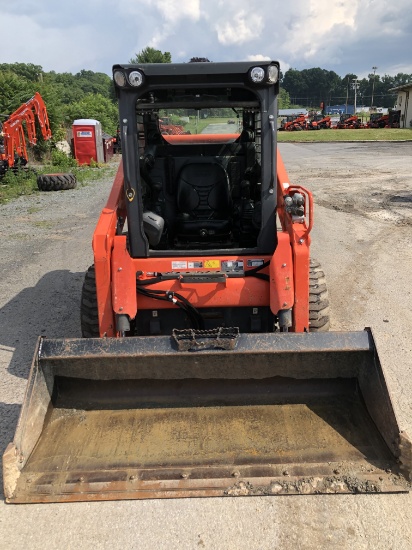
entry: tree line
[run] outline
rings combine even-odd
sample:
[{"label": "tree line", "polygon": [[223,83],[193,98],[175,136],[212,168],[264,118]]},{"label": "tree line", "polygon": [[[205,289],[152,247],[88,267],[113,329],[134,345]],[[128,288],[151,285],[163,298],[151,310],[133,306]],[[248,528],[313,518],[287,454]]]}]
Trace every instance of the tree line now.
[{"label": "tree line", "polygon": [[38,91],[41,95],[46,105],[54,141],[65,138],[67,128],[71,127],[73,120],[81,118],[92,118],[100,121],[105,132],[115,135],[118,122],[118,115],[113,85],[111,77],[103,73],[83,70],[75,74],[68,73],[44,72],[41,66],[28,63],[20,63],[6,64],[2,63],[0,67],[0,114],[4,117],[11,114],[21,105],[27,101]]},{"label": "tree line", "polygon": [[290,68],[282,77],[281,85],[289,96],[290,106],[295,105],[307,107],[318,107],[322,101],[328,105],[347,104],[354,104],[355,86],[357,86],[357,106],[393,107],[398,93],[389,91],[396,87],[412,82],[412,74],[401,73],[391,76],[386,74],[382,76],[375,71],[362,79],[351,73],[341,77],[333,71],[317,68],[298,70]]},{"label": "tree line", "polygon": [[[82,70],[75,74],[67,73],[47,72],[39,65],[28,63],[18,63],[8,64],[2,63],[0,67],[0,114],[4,116],[9,115],[38,91],[46,103],[53,135],[55,141],[65,138],[67,128],[71,127],[73,120],[81,118],[92,118],[100,121],[105,132],[115,135],[118,123],[118,114],[113,83],[111,77],[104,73]],[[385,75],[381,76],[376,72],[369,74],[367,78],[358,79],[356,74],[348,74],[341,78],[336,72],[318,68],[299,70],[291,68],[281,75],[281,87],[279,99],[279,108],[298,106],[318,108],[322,101],[329,105],[346,103],[353,104],[355,79],[357,84],[357,105],[392,107],[396,99],[396,93],[390,92],[391,88],[410,82],[412,78],[411,74],[399,73],[395,76]],[[169,63],[173,60],[170,52],[163,52],[149,47],[144,49],[128,61],[132,63]],[[192,57],[189,62],[210,62],[208,58]]]}]

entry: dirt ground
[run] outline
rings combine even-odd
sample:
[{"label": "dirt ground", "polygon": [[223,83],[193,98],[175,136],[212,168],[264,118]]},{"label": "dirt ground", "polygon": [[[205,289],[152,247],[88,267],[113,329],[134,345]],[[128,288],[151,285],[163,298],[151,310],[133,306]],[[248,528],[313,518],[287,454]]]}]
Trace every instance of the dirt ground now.
[{"label": "dirt ground", "polygon": [[[410,279],[412,264],[412,143],[379,143],[302,144],[281,144],[280,149],[292,182],[307,186],[314,194],[316,207],[311,254],[321,261],[327,275],[332,307],[332,330],[361,330],[366,326],[372,327],[401,427],[412,435],[412,293]],[[407,550],[412,547],[412,493],[392,495],[342,495],[193,499],[11,506],[0,502],[0,537],[7,545],[41,549],[195,549],[314,549],[325,548],[391,550]],[[75,190],[24,197],[0,208],[0,453],[13,438],[37,335],[80,337],[79,300],[84,272],[92,262],[91,239],[96,220],[110,189],[112,177]]]}]

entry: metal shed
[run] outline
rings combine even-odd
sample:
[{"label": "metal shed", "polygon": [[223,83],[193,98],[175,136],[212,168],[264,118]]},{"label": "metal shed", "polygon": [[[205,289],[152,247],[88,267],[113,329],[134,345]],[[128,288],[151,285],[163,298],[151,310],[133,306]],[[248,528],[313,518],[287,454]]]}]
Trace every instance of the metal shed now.
[{"label": "metal shed", "polygon": [[412,82],[407,84],[406,84],[390,89],[389,92],[397,92],[397,99],[396,104],[394,108],[401,111],[400,120],[400,128],[412,128],[412,101],[410,101],[410,96],[412,96]]}]

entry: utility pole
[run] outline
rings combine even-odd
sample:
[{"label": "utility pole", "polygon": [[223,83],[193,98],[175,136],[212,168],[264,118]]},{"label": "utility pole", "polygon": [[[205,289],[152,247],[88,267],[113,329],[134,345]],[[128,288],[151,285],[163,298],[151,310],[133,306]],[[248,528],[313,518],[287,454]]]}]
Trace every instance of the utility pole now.
[{"label": "utility pole", "polygon": [[345,114],[347,114],[348,101],[349,93],[349,78],[348,76],[347,83],[347,90],[346,99],[345,110]]},{"label": "utility pole", "polygon": [[356,116],[357,98],[357,90],[359,86],[357,77],[356,79],[353,79],[353,85],[355,93],[354,98],[354,116]]},{"label": "utility pole", "polygon": [[371,107],[373,107],[374,90],[375,80],[375,73],[378,67],[376,66],[374,66],[372,67],[373,71],[373,75],[372,92],[371,103]]}]

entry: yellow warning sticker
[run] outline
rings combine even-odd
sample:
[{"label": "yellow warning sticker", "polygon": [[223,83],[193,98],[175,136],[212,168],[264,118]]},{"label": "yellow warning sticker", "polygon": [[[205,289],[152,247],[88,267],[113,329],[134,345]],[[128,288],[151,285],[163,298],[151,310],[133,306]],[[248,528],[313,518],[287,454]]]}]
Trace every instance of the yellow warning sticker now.
[{"label": "yellow warning sticker", "polygon": [[204,263],[204,267],[207,268],[220,268],[220,260],[205,260]]}]

